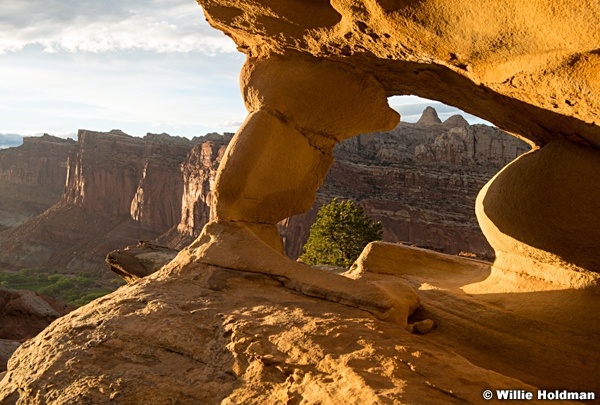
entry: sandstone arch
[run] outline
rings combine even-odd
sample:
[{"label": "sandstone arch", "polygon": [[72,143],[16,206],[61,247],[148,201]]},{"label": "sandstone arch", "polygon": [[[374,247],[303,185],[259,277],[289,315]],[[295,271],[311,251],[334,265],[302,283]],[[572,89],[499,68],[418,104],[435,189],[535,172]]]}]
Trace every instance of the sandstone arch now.
[{"label": "sandstone arch", "polygon": [[[334,0],[328,6],[342,17],[322,24],[305,25],[303,30],[284,30],[280,21],[305,21],[296,3],[274,2],[245,3],[235,6],[228,0],[200,1],[209,22],[232,37],[249,57],[242,76],[242,90],[250,115],[221,169],[217,189],[217,215],[220,220],[242,222],[270,246],[281,250],[273,225],[278,220],[307,208],[331,163],[330,152],[334,143],[359,131],[385,130],[395,121],[382,96],[413,94],[451,104],[489,121],[534,145],[535,150],[497,175],[479,196],[477,211],[483,229],[498,254],[497,268],[545,279],[567,288],[596,287],[600,269],[596,255],[600,217],[596,213],[597,189],[594,182],[600,147],[600,80],[599,33],[595,27],[600,8],[597,2],[586,1],[574,4],[565,0],[546,2],[515,1],[505,6],[493,1],[456,3],[445,0],[409,2]],[[556,221],[533,220],[545,201],[529,197],[553,185],[545,176],[557,167],[553,161],[559,155],[563,165],[574,165],[568,177],[588,180],[569,182],[568,193],[554,192],[551,205]],[[238,9],[236,16],[222,11],[224,6]],[[304,12],[308,15],[314,11],[308,6]],[[238,24],[242,15],[246,25]]]},{"label": "sandstone arch", "polygon": [[[69,314],[17,351],[0,386],[0,400],[9,404],[51,403],[284,403],[391,402],[414,403],[481,403],[482,390],[503,387],[533,391],[531,384],[598,391],[598,319],[593,317],[599,295],[570,289],[596,289],[598,273],[598,221],[599,73],[600,5],[593,0],[515,0],[507,3],[494,0],[385,0],[277,1],[199,0],[211,24],[229,34],[249,57],[243,80],[250,115],[232,147],[219,176],[219,220],[208,225],[199,239],[160,272]],[[303,209],[328,166],[332,144],[357,130],[383,129],[397,118],[385,107],[385,96],[414,94],[452,104],[529,140],[536,149],[507,167],[490,182],[479,197],[478,211],[482,226],[499,254],[496,272],[529,272],[528,277],[547,279],[540,291],[494,292],[481,299],[494,307],[461,305],[459,300],[439,300],[438,307],[453,307],[445,326],[455,324],[456,345],[410,335],[405,329],[407,316],[419,301],[409,287],[380,278],[368,282],[332,276],[282,257],[273,223],[281,217]],[[387,260],[419,263],[410,270],[431,275],[444,271],[459,275],[452,288],[469,283],[467,294],[475,293],[482,274],[462,274],[464,262],[414,250],[392,257],[385,246],[371,247]],[[429,286],[420,293],[431,302],[444,296]],[[365,309],[398,325],[380,322],[351,307]],[[347,306],[309,299],[306,295],[337,301]],[[296,294],[281,288],[281,284],[305,294]],[[288,84],[295,97],[281,92]],[[272,277],[248,273],[269,272]],[[323,105],[335,112],[324,114]]]}]

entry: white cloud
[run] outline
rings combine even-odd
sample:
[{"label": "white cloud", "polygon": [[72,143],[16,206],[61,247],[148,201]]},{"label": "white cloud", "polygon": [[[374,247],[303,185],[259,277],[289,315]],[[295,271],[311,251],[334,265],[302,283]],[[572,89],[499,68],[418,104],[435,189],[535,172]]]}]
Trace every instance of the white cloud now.
[{"label": "white cloud", "polygon": [[424,109],[428,106],[435,108],[440,119],[444,121],[453,115],[461,115],[471,124],[481,124],[492,125],[491,123],[473,115],[467,113],[455,107],[447,105],[437,101],[426,99],[411,95],[407,96],[394,96],[389,98],[388,102],[392,108],[400,113],[402,122],[417,122],[421,116]]},{"label": "white cloud", "polygon": [[171,53],[161,54],[139,50],[104,53],[71,53],[43,54],[39,49],[28,47],[22,52],[0,55],[0,103],[6,107],[0,109],[0,131],[27,134],[41,132],[58,133],[75,131],[79,128],[99,130],[121,129],[133,135],[142,135],[149,131],[170,133],[174,135],[195,136],[214,131],[232,131],[246,113],[239,90],[238,77],[244,58],[242,54],[221,53],[214,55],[194,53]]},{"label": "white cloud", "polygon": [[218,31],[213,29],[205,22],[202,10],[194,0],[103,0],[47,0],[42,3],[36,0],[1,0],[0,5],[0,54],[19,51],[29,45],[41,45],[45,52],[100,52],[130,50],[142,50],[161,53],[172,52],[200,52],[212,54],[219,52],[237,52],[233,41]]}]

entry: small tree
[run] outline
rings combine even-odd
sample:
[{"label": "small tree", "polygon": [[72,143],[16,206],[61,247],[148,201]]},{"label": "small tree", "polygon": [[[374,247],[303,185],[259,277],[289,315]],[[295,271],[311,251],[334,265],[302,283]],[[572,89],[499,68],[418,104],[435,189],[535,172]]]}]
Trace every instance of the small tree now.
[{"label": "small tree", "polygon": [[300,261],[310,265],[321,264],[348,267],[356,260],[366,245],[374,240],[381,240],[382,234],[382,222],[375,222],[365,215],[363,209],[350,200],[339,202],[334,198],[330,203],[321,207],[317,215],[317,219],[310,229],[309,239],[303,248],[304,252],[300,257]]}]

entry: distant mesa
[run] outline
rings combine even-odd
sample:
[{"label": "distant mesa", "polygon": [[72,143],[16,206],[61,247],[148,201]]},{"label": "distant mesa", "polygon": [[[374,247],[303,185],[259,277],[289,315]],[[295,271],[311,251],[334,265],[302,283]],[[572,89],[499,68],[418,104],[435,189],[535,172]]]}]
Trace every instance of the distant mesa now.
[{"label": "distant mesa", "polygon": [[437,125],[442,124],[442,122],[439,117],[436,110],[433,107],[429,106],[427,107],[426,107],[417,123],[419,125],[424,126]]}]

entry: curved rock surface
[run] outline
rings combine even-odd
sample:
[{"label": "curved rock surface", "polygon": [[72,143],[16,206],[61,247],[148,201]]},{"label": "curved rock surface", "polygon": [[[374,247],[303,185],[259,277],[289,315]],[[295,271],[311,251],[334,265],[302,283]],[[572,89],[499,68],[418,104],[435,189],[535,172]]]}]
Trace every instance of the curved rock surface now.
[{"label": "curved rock surface", "polygon": [[[0,384],[0,401],[7,405],[111,403],[122,404],[224,404],[337,403],[480,404],[482,391],[507,387],[535,392],[535,387],[563,387],[587,392],[600,390],[595,372],[600,354],[597,340],[587,340],[600,332],[600,323],[585,314],[584,308],[598,303],[598,295],[556,290],[550,283],[534,285],[525,277],[507,282],[490,275],[490,264],[389,244],[372,244],[347,277],[312,268],[304,281],[315,275],[316,287],[326,274],[339,282],[354,283],[363,278],[374,284],[401,280],[418,288],[422,306],[410,320],[416,330],[434,321],[434,329],[425,335],[412,334],[397,324],[385,322],[354,306],[330,301],[349,298],[331,293],[327,299],[307,296],[310,290],[294,291],[288,286],[295,281],[267,274],[235,270],[189,261],[199,247],[189,249],[165,269],[72,312],[23,345],[9,361],[9,370]],[[220,260],[236,261],[235,257],[220,256]],[[502,293],[519,288],[523,294]],[[565,341],[573,346],[565,351]]]},{"label": "curved rock surface", "polygon": [[393,323],[381,322],[361,310],[304,295],[282,287],[282,283],[272,276],[231,270],[202,264],[189,265],[160,272],[77,310],[56,322],[36,338],[25,343],[9,361],[9,371],[0,384],[0,401],[4,404],[71,404],[75,403],[158,404],[210,404],[351,403],[480,404],[482,391],[490,386],[532,390],[531,386],[477,366],[428,339],[437,332],[422,336],[413,335]]},{"label": "curved rock surface", "polygon": [[[247,122],[254,125],[240,129],[233,142],[242,138],[249,149],[261,143],[259,138],[270,134],[277,143],[272,149],[300,156],[305,149],[284,138],[290,125],[313,143],[320,136],[337,141],[355,135],[344,119],[351,109],[338,110],[350,99],[344,91],[331,91],[348,80],[341,72],[351,73],[363,88],[352,105],[365,105],[358,116],[377,117],[382,92],[387,96],[412,94],[454,105],[526,140],[537,149],[561,141],[562,145],[579,144],[582,155],[600,155],[600,83],[598,79],[600,32],[596,28],[596,17],[600,16],[600,4],[590,0],[575,3],[559,0],[540,3],[518,0],[506,6],[492,0],[456,2],[449,0],[432,0],[404,2],[377,0],[362,3],[349,0],[311,3],[310,7],[299,7],[298,1],[263,1],[199,0],[210,23],[230,36],[248,57],[242,76],[242,92],[251,115]],[[539,245],[544,246],[535,258],[551,272],[584,262],[583,271],[600,272],[599,261],[584,248],[577,231],[600,227],[600,218],[586,201],[587,183],[576,182],[569,195],[554,193],[552,206],[559,207],[564,224],[577,230],[565,232],[560,241],[549,242],[557,229],[531,228],[532,223],[525,222],[503,227],[509,239],[520,240],[510,248],[518,260],[505,261],[501,267],[517,273],[529,271],[523,265]],[[295,197],[286,200],[279,197],[283,190],[281,164],[263,158],[244,164],[252,153],[232,150],[220,174],[221,184],[228,184],[235,176],[226,167],[260,167],[273,176],[263,176],[260,181],[266,185],[262,191],[240,189],[234,200],[250,199],[255,204],[233,214],[222,211],[236,206],[232,200],[217,201],[218,218],[238,221],[272,223],[273,218],[257,214],[260,201],[272,201],[275,205],[268,212],[291,215],[308,206],[301,199],[312,197],[324,170],[310,170],[317,175],[306,180],[306,173],[299,170],[287,174],[287,193]],[[512,197],[505,192],[502,197],[511,208],[494,212],[494,216],[479,215],[483,229],[493,229],[501,223],[510,223],[514,217],[523,218],[528,214],[524,206],[512,204]],[[279,127],[252,120],[258,114],[269,114],[285,125]],[[386,128],[392,121],[392,115],[373,121],[374,129]],[[440,122],[430,110],[422,122],[437,126]],[[543,173],[539,171],[528,176],[530,182],[543,182]],[[593,163],[579,174],[584,177],[600,169]],[[569,257],[560,256],[564,246],[574,246]],[[453,159],[457,156],[438,156],[425,150],[434,159]],[[292,95],[291,102],[277,94],[285,91]],[[578,201],[579,211],[571,210],[573,200]],[[321,120],[324,106],[331,114]],[[584,224],[579,218],[592,218],[590,224]],[[591,280],[586,286],[594,287],[597,281]],[[324,133],[320,121],[328,124]],[[442,144],[454,141],[440,138]]]},{"label": "curved rock surface", "polygon": [[260,1],[198,0],[211,24],[233,38],[241,51],[256,59],[263,59],[273,55],[283,55],[287,58],[318,61],[329,60],[372,74],[384,87],[388,95],[415,95],[444,102],[487,120],[507,131],[518,134],[541,146],[553,139],[566,138],[589,145],[600,146],[600,103],[598,99],[600,84],[597,73],[600,68],[600,35],[596,23],[600,15],[600,5],[595,0],[586,0],[575,3],[569,0],[552,0],[541,2],[518,0],[509,5],[492,0],[456,2],[452,0],[401,1],[378,0],[359,2],[348,0],[316,1],[305,7],[298,1],[264,0]]},{"label": "curved rock surface", "polygon": [[[155,403],[335,403],[339,401],[359,403],[481,403],[482,390],[508,387],[530,391],[546,385],[590,392],[600,390],[597,379],[600,325],[594,311],[598,306],[598,250],[591,252],[600,224],[597,208],[600,134],[599,30],[600,5],[596,1],[498,2],[494,0],[353,1],[200,0],[209,22],[233,38],[248,58],[242,74],[242,92],[250,114],[228,147],[217,174],[215,189],[216,220],[207,225],[198,239],[162,270],[66,316],[17,351],[0,386],[0,400],[7,404],[88,402]],[[500,172],[483,190],[478,199],[479,220],[500,258],[493,267],[481,262],[460,263],[427,254],[385,253],[387,274],[370,272],[368,256],[378,252],[372,248],[364,252],[363,271],[339,275],[286,260],[275,224],[286,217],[308,210],[332,162],[334,144],[361,132],[392,129],[399,116],[386,105],[387,95],[414,94],[460,107],[528,140],[536,147]],[[555,187],[562,177],[546,177],[558,164],[572,164],[569,187]],[[432,322],[436,325],[430,333],[419,337],[408,333]],[[544,222],[545,213],[560,216]]]}]

